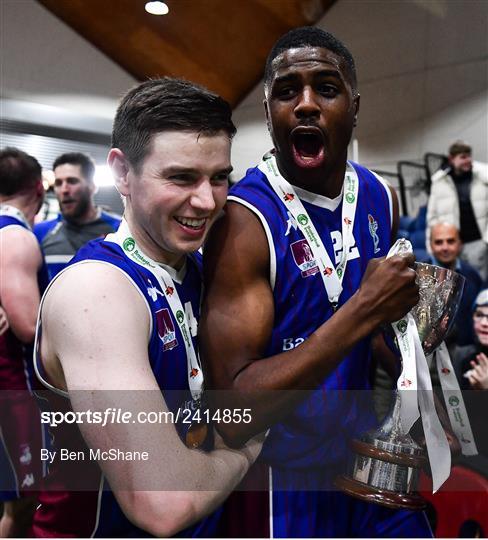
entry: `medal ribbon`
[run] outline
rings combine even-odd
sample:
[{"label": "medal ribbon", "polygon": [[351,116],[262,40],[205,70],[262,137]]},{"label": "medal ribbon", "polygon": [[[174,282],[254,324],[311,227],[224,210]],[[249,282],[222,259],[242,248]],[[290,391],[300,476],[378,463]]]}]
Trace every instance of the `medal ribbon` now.
[{"label": "medal ribbon", "polygon": [[0,206],[0,215],[5,216],[13,217],[17,219],[23,223],[29,230],[33,230],[22,211],[10,205],[2,204]]},{"label": "medal ribbon", "polygon": [[178,325],[185,345],[187,362],[188,382],[192,397],[194,401],[199,402],[202,396],[204,379],[199,359],[195,350],[191,337],[191,333],[187,318],[179,297],[173,280],[168,272],[159,264],[144,253],[139,247],[131,233],[128,224],[124,218],[116,232],[108,235],[104,240],[118,244],[122,249],[127,257],[148,270],[155,278],[158,282],[171,310],[172,314]]},{"label": "medal ribbon", "polygon": [[[400,419],[404,433],[408,433],[414,423],[420,415],[422,420],[428,455],[432,473],[433,491],[437,491],[449,476],[451,464],[451,455],[447,439],[435,409],[432,386],[428,364],[423,350],[415,321],[412,314],[410,312],[402,319],[391,324],[397,338],[403,362],[402,371],[397,383],[401,403],[400,412]],[[397,240],[388,253],[387,258],[397,254],[411,253],[413,250],[410,242],[402,238]]]},{"label": "medal ribbon", "polygon": [[479,454],[477,448],[462,395],[457,378],[454,371],[446,344],[443,341],[435,352],[436,358],[436,365],[451,425],[453,430],[460,442],[463,455],[469,456]]},{"label": "medal ribbon", "polygon": [[283,178],[278,169],[275,156],[271,156],[261,162],[258,168],[265,174],[273,189],[294,219],[303,235],[307,241],[313,256],[319,268],[320,273],[328,298],[335,310],[343,289],[342,282],[346,268],[349,249],[353,244],[353,231],[359,186],[357,174],[353,167],[348,162],[344,181],[342,215],[342,233],[343,249],[341,258],[336,268],[332,262],[314,225],[292,185]]}]

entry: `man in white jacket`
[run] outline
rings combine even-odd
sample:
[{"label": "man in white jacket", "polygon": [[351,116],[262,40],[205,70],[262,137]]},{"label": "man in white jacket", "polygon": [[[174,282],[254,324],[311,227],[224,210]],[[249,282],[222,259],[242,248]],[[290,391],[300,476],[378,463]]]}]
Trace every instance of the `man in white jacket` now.
[{"label": "man in white jacket", "polygon": [[431,191],[428,203],[427,216],[428,231],[427,238],[427,243],[429,247],[430,229],[436,222],[444,222],[453,224],[459,229],[464,246],[460,257],[476,268],[484,280],[488,279],[488,165],[472,161],[472,147],[461,141],[457,141],[449,148],[449,168],[437,171],[433,176]]}]

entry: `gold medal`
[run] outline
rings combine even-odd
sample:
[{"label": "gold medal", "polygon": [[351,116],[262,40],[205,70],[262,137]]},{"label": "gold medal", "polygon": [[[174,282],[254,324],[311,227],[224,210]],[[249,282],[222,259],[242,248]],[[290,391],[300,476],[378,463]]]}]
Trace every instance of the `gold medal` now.
[{"label": "gold medal", "polygon": [[196,449],[201,447],[204,443],[207,437],[208,427],[206,423],[192,423],[186,432],[185,441],[186,446],[191,449]]}]

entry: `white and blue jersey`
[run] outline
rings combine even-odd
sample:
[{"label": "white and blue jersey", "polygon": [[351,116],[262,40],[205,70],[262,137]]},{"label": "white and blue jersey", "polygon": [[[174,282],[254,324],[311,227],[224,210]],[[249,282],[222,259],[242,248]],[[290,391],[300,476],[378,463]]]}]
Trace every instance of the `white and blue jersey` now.
[{"label": "white and blue jersey", "polygon": [[[152,328],[148,348],[151,369],[170,409],[174,412],[191,399],[188,383],[187,357],[182,334],[156,278],[145,268],[128,258],[118,244],[105,240],[94,240],[79,250],[69,266],[83,264],[93,261],[99,261],[110,264],[126,275],[143,298],[151,315]],[[34,535],[44,537],[51,536],[62,529],[64,535],[106,537],[144,537],[148,534],[134,526],[124,515],[111,491],[105,486],[105,491],[98,493],[69,492],[62,504],[49,492],[41,493],[40,506],[34,517]],[[184,269],[172,276],[175,286],[191,327],[193,314],[195,319],[199,317],[201,296],[201,256],[197,253],[187,257]],[[178,535],[184,537],[206,537],[214,534],[220,511],[216,512]],[[67,424],[65,431],[58,434],[57,438],[60,445],[69,444],[67,440],[74,436],[72,427]],[[38,354],[36,364],[40,379],[46,386],[56,391],[49,383]],[[60,469],[51,472],[55,483],[57,478],[62,482],[63,473],[62,464],[58,464]],[[83,515],[79,516],[79,507],[83,507]]]},{"label": "white and blue jersey", "polygon": [[[357,343],[330,375],[325,378],[317,389],[309,392],[307,396],[284,421],[271,427],[260,457],[272,466],[272,534],[277,537],[352,536],[368,536],[363,519],[350,513],[355,508],[367,520],[373,519],[370,532],[383,536],[374,526],[375,520],[392,515],[390,510],[373,506],[332,491],[335,476],[345,470],[350,453],[349,446],[350,441],[376,424],[371,397],[368,393],[371,357],[370,342],[368,338]],[[273,189],[264,173],[259,168],[252,168],[231,190],[227,200],[241,204],[254,213],[261,222],[268,241],[270,264],[269,277],[274,299],[274,324],[264,357],[275,355],[298,346],[334,314],[318,266],[307,242],[294,219]],[[352,163],[360,181],[353,232],[354,241],[350,247],[338,309],[356,292],[371,259],[385,256],[389,250],[392,232],[392,200],[389,188],[383,180],[362,166]],[[337,266],[342,254],[342,193],[333,200],[293,186],[313,223],[333,263]],[[425,530],[413,528],[414,536]],[[386,527],[386,536],[392,536],[392,530]],[[355,529],[362,522],[363,530]]]}]

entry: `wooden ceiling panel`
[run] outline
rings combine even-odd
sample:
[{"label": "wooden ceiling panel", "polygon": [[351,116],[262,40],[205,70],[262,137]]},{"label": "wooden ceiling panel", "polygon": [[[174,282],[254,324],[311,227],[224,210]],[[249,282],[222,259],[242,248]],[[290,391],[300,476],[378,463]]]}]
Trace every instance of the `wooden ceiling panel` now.
[{"label": "wooden ceiling panel", "polygon": [[165,0],[170,10],[167,16],[153,16],[144,11],[145,0],[37,0],[43,5],[136,78],[142,80],[151,77],[166,75],[185,78],[202,84],[226,98],[233,106],[237,105],[262,77],[265,59],[271,47],[278,37],[291,28],[315,23],[336,0]]}]

